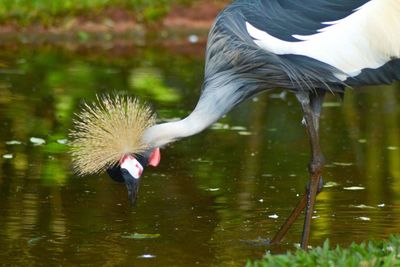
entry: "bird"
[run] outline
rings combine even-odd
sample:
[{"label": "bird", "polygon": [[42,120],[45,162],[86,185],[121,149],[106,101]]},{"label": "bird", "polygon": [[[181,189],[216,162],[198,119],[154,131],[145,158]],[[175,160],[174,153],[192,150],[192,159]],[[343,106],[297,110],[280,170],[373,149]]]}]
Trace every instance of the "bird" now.
[{"label": "bird", "polygon": [[[145,124],[142,120],[135,138],[140,148],[119,150],[116,158],[102,166],[114,180],[124,182],[128,188],[128,193],[132,202],[136,200],[138,179],[148,165],[157,166],[161,160],[160,149],[173,142],[199,133],[217,121],[240,103],[258,94],[280,88],[295,95],[302,109],[303,120],[310,144],[311,158],[308,165],[309,181],[303,196],[286,221],[270,241],[271,244],[280,243],[292,224],[305,209],[305,216],[300,248],[307,249],[310,237],[311,221],[317,195],[322,189],[322,176],[325,159],[320,145],[319,124],[324,96],[328,93],[343,98],[347,88],[356,88],[363,85],[390,84],[400,79],[400,0],[236,0],[224,8],[217,16],[208,34],[205,59],[204,80],[198,101],[192,112],[186,117],[178,121]],[[115,134],[113,129],[103,135],[109,135],[108,140],[117,137],[129,142],[124,134],[119,133]],[[90,159],[90,144],[82,157]],[[126,112],[114,120],[125,120]],[[78,164],[77,170],[85,170],[87,166]],[[143,116],[149,118],[149,112],[147,108]],[[139,110],[135,113],[139,118],[143,110]],[[117,110],[120,103],[114,103]],[[105,120],[112,120],[106,114]],[[86,124],[87,117],[81,123]],[[97,115],[95,110],[91,115]]]}]

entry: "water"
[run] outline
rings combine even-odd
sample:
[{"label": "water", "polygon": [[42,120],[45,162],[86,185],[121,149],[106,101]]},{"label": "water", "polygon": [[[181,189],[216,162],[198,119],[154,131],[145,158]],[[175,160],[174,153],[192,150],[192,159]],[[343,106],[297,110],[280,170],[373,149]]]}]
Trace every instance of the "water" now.
[{"label": "water", "polygon": [[[173,144],[162,150],[162,159],[159,167],[146,170],[141,186],[138,204],[133,209],[128,202],[125,187],[114,182],[105,175],[78,177],[71,172],[70,160],[65,143],[73,114],[78,110],[82,100],[92,101],[97,93],[116,91],[136,96],[151,103],[162,120],[182,117],[188,114],[197,101],[204,67],[202,46],[175,46],[95,48],[76,47],[56,48],[50,46],[26,47],[4,47],[0,53],[0,200],[0,262],[5,265],[47,265],[211,266],[243,266],[247,259],[258,259],[268,250],[279,253],[293,248],[300,238],[303,218],[295,224],[281,245],[265,246],[265,239],[271,238],[299,199],[308,180],[306,165],[309,159],[308,141],[301,120],[300,108],[293,96],[281,94],[280,90],[263,95],[242,104],[210,129],[196,136]],[[385,238],[400,231],[400,89],[398,85],[373,87],[348,91],[343,102],[328,95],[321,123],[322,147],[328,161],[323,178],[328,185],[318,197],[310,245],[321,245],[327,237],[332,244],[344,245],[373,238]]]}]

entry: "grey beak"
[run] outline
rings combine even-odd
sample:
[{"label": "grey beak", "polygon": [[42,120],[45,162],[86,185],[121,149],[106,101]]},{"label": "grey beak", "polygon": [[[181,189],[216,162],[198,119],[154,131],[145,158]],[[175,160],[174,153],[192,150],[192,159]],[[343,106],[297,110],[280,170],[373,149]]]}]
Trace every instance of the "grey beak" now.
[{"label": "grey beak", "polygon": [[135,205],[138,193],[139,187],[139,178],[135,178],[125,169],[121,168],[122,175],[124,179],[124,181],[128,191],[128,197],[131,202],[132,205]]}]

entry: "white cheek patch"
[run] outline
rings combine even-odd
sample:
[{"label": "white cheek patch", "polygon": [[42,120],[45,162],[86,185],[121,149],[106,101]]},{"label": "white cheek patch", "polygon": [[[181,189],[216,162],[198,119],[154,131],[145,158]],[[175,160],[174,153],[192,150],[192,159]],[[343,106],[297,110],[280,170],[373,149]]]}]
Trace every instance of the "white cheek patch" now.
[{"label": "white cheek patch", "polygon": [[143,167],[134,157],[130,156],[127,156],[123,161],[120,166],[122,167],[120,168],[126,169],[130,174],[130,175],[136,179],[139,179],[143,172]]}]

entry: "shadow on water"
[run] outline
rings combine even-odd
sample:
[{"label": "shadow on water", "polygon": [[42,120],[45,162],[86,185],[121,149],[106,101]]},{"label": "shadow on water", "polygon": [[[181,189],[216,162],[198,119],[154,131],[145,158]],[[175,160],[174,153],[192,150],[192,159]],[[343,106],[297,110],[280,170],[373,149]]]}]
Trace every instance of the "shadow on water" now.
[{"label": "shadow on water", "polygon": [[[202,53],[173,51],[162,47],[136,48],[121,54],[101,50],[71,51],[44,46],[35,49],[17,48],[3,49],[0,53],[0,193],[0,257],[3,264],[81,264],[175,266],[243,265],[248,258],[259,258],[268,250],[284,252],[300,239],[302,221],[297,222],[281,245],[272,247],[263,246],[263,239],[272,237],[301,195],[307,182],[308,142],[301,124],[300,108],[291,95],[283,96],[279,91],[257,97],[241,105],[204,133],[171,145],[164,150],[160,167],[147,170],[141,188],[138,205],[134,208],[129,207],[124,186],[115,183],[104,175],[80,178],[72,174],[66,144],[72,117],[83,100],[93,100],[98,93],[115,91],[137,96],[151,103],[162,120],[182,117],[189,113],[197,100],[202,80],[204,63]],[[390,86],[372,87],[348,91],[343,102],[330,95],[325,105],[321,124],[322,146],[328,160],[324,178],[326,186],[318,199],[310,244],[319,245],[328,237],[333,244],[347,244],[372,238],[383,238],[400,230],[400,103],[399,84]]]}]

